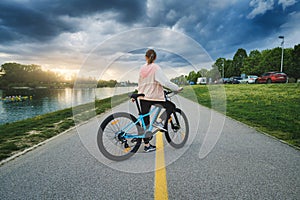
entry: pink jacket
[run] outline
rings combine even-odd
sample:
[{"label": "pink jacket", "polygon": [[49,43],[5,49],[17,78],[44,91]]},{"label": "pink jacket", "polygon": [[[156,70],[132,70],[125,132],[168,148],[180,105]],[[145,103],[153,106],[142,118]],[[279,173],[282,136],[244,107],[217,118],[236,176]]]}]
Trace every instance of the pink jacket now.
[{"label": "pink jacket", "polygon": [[175,84],[169,81],[169,80],[164,74],[160,67],[156,64],[152,63],[153,64],[146,64],[141,67],[138,84],[138,92],[141,93],[145,94],[145,96],[143,99],[147,100],[158,101],[165,101],[164,93],[163,90],[163,86],[175,91],[179,90],[179,87]]}]

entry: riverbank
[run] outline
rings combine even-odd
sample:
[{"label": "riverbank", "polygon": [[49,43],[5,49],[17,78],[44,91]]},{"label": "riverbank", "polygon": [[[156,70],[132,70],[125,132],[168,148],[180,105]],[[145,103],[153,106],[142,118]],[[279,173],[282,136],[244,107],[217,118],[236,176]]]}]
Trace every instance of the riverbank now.
[{"label": "riverbank", "polygon": [[[22,151],[50,138],[57,135],[70,128],[75,126],[74,117],[73,112],[74,108],[69,108],[58,111],[49,113],[20,121],[17,122],[0,125],[0,161]],[[96,100],[95,103],[90,103],[78,106],[75,107],[76,111],[76,124],[87,120],[94,116],[96,112],[97,115],[103,113],[107,110],[116,105],[128,100],[128,94],[121,94],[113,97],[113,101],[114,105],[112,105],[112,99],[111,97],[100,100]],[[95,109],[87,110],[85,108],[90,108],[92,107]]]},{"label": "riverbank", "polygon": [[19,89],[7,91],[0,90],[0,97],[20,97],[18,96],[26,97],[30,97],[25,101],[11,101],[11,98],[5,98],[5,101],[0,101],[0,125],[14,122],[53,112],[80,105],[92,102],[96,99],[104,99],[116,95],[127,93],[135,90],[135,87],[118,87],[112,88],[106,87],[108,88],[100,88],[86,89],[79,88],[75,89],[71,88],[57,89],[36,89],[32,90],[24,89]]}]

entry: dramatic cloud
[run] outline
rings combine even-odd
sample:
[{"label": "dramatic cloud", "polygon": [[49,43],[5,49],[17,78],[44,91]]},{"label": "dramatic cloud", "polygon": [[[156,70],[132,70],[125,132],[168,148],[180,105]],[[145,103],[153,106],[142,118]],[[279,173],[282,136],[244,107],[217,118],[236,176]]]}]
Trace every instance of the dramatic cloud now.
[{"label": "dramatic cloud", "polygon": [[247,16],[249,19],[253,19],[256,16],[262,14],[264,14],[266,11],[271,10],[274,8],[274,0],[253,0],[248,4],[252,7],[254,7],[254,8],[251,13]]},{"label": "dramatic cloud", "polygon": [[295,0],[279,0],[278,3],[279,5],[280,3],[285,11],[285,7],[286,8],[295,4],[296,4],[297,1]]},{"label": "dramatic cloud", "polygon": [[[90,1],[72,0],[64,1],[59,0],[45,1],[30,1],[26,2],[9,0],[2,0],[0,3],[0,17],[1,21],[0,34],[0,43],[15,41],[43,41],[52,39],[63,32],[75,32],[79,30],[78,24],[70,23],[63,19],[70,18],[79,18],[93,15],[96,13],[105,15],[108,19],[113,18],[121,23],[130,24],[138,20],[145,9],[140,1],[131,1],[130,5],[127,1],[111,0],[103,1],[94,0]],[[110,15],[106,13],[114,13],[114,15]]]},{"label": "dramatic cloud", "polygon": [[[127,31],[149,27],[163,28],[185,34],[204,48],[213,59],[220,57],[232,58],[238,48],[245,48],[249,54],[250,50],[258,49],[273,48],[280,45],[278,35],[285,35],[285,47],[292,47],[300,42],[299,32],[300,28],[299,19],[300,3],[295,0],[253,0],[249,1],[227,0],[203,0],[199,1],[189,0],[184,1],[164,0],[149,0],[145,1],[135,0],[130,1],[122,0],[42,0],[1,0],[0,5],[0,64],[7,62],[18,62],[28,64],[34,63],[39,64],[48,69],[65,69],[78,70],[91,52],[104,42],[109,39]],[[157,48],[158,44],[167,41],[154,35],[144,34],[146,35],[135,35],[137,46],[146,40],[148,45],[142,51],[149,47]],[[143,61],[143,53],[132,53],[120,58],[118,62],[127,62],[133,65],[139,65]],[[174,66],[183,68],[184,62],[179,58],[161,51],[161,63],[173,62]],[[167,47],[176,49],[181,48],[186,50],[190,49],[184,43],[173,38]],[[118,55],[118,45],[124,41],[116,41],[114,52],[96,52],[100,55],[111,56]],[[128,35],[121,40],[126,40],[132,36]]]},{"label": "dramatic cloud", "polygon": [[67,31],[75,31],[73,27],[56,18],[49,16],[45,13],[27,6],[19,5],[10,1],[1,1],[0,4],[0,24],[1,22],[0,31],[0,43],[8,43],[14,41],[41,41],[48,40],[58,35],[62,32]]}]

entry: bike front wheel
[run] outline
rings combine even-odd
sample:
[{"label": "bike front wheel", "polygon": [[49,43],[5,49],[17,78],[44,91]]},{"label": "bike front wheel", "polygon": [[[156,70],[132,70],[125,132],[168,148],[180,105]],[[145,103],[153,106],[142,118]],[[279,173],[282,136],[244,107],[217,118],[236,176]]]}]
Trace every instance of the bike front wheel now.
[{"label": "bike front wheel", "polygon": [[178,108],[177,109],[176,107],[175,112],[172,113],[168,121],[168,125],[167,130],[168,130],[165,134],[167,140],[172,147],[177,148],[182,148],[186,142],[188,138],[189,134],[189,129],[188,120],[184,112]]},{"label": "bike front wheel", "polygon": [[119,113],[115,113],[107,117],[102,123],[99,128],[97,138],[97,142],[100,152],[108,159],[116,161],[120,161],[125,160],[132,156],[139,148],[141,144],[141,139],[125,139],[123,134],[130,134],[135,135],[139,133],[141,128],[139,125],[133,124],[138,120],[134,116],[128,113],[121,112]]}]

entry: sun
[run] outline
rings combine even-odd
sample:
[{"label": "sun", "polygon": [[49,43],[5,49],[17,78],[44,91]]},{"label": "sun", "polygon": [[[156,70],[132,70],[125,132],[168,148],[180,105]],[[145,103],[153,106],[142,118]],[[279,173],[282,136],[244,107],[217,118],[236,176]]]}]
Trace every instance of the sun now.
[{"label": "sun", "polygon": [[66,81],[69,81],[74,79],[74,76],[75,78],[77,73],[78,75],[79,70],[74,70],[58,68],[55,68],[50,70],[52,71],[59,74],[59,75],[63,76]]}]

